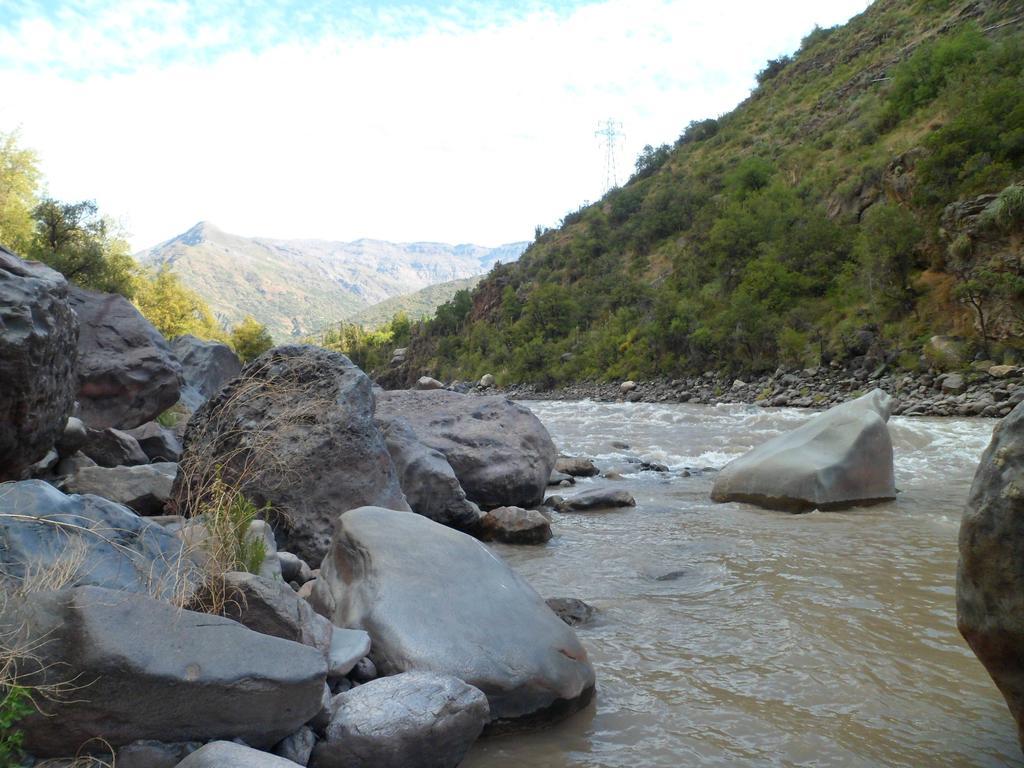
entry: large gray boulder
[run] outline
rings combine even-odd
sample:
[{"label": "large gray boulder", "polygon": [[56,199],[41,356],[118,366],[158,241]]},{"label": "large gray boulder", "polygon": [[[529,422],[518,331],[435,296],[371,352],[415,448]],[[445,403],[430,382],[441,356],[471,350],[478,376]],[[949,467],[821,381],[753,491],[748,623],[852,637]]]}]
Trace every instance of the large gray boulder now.
[{"label": "large gray boulder", "polygon": [[94,495],[66,495],[42,480],[0,483],[0,557],[0,576],[17,581],[27,581],[36,587],[70,586],[91,585],[170,598],[189,595],[199,579],[199,574],[180,540],[161,526],[150,522],[121,505]]},{"label": "large gray boulder", "polygon": [[62,489],[71,494],[94,494],[126,506],[143,515],[160,515],[170,495],[177,472],[177,464],[169,462],[134,466],[121,466],[110,468],[100,466],[84,467],[63,481]]},{"label": "large gray boulder", "polygon": [[486,693],[492,720],[551,721],[585,706],[594,689],[594,672],[576,635],[548,607],[527,582],[474,538],[414,514],[367,507],[340,515],[332,544],[310,599],[315,608],[340,626],[365,629],[371,636],[371,658],[384,676],[416,670],[453,675]]},{"label": "large gray boulder", "polygon": [[377,419],[386,424],[400,417],[407,421],[421,441],[446,457],[468,498],[485,509],[503,506],[534,507],[541,502],[557,457],[557,452],[548,432],[532,412],[502,396],[477,397],[444,390],[434,391],[397,390],[381,393],[378,400]]},{"label": "large gray boulder", "polygon": [[981,458],[962,519],[959,535],[959,561],[957,575],[957,602],[958,628],[1001,691],[1018,726],[1019,738],[1024,749],[1024,480],[1024,404],[1020,404],[996,426],[991,442]]},{"label": "large gray boulder", "polygon": [[859,398],[844,403],[815,416],[796,429],[767,441],[726,465],[716,477],[711,496],[715,502],[742,501],[769,508],[798,512],[813,509],[839,509],[895,498],[892,442],[887,427],[892,398],[877,389]]},{"label": "large gray boulder", "polygon": [[0,245],[0,481],[20,479],[26,469],[45,455],[61,435],[73,406],[77,384],[75,376],[78,344],[78,321],[68,302],[68,284],[59,273],[36,262],[24,261]]},{"label": "large gray boulder", "polygon": [[216,741],[208,744],[191,754],[175,768],[295,768],[296,763],[284,758],[229,741]]},{"label": "large gray boulder", "polygon": [[80,416],[87,425],[96,428],[113,427],[121,429],[133,428],[153,419],[177,402],[182,382],[181,367],[164,338],[127,299],[121,296],[72,287],[68,296],[80,322],[78,377],[79,381],[77,397],[80,405]]},{"label": "large gray boulder", "polygon": [[473,530],[480,520],[479,508],[468,500],[450,464],[443,454],[422,442],[405,419],[396,418],[381,425],[387,448],[395,466],[401,488],[413,511],[440,523],[464,530]]},{"label": "large gray boulder", "polygon": [[269,748],[304,724],[319,711],[326,672],[324,656],[313,648],[251,631],[228,619],[184,610],[142,595],[89,587],[31,594],[23,601],[13,600],[1,619],[4,629],[35,648],[26,684],[72,683],[75,687],[67,695],[46,703],[47,715],[34,713],[20,722],[27,752],[42,757],[72,755],[84,742],[99,737],[113,748],[141,739],[170,742],[239,737],[255,747]]},{"label": "large gray boulder", "polygon": [[318,563],[329,548],[335,517],[345,511],[368,503],[408,511],[386,444],[374,420],[374,396],[369,378],[345,356],[315,346],[285,346],[274,348],[247,365],[240,374],[200,408],[189,421],[175,494],[178,505],[186,507],[216,477],[240,486],[247,497],[260,506],[270,503],[275,511],[275,519],[282,546],[312,563]]},{"label": "large gray boulder", "polygon": [[184,382],[181,392],[181,400],[191,412],[197,410],[202,403],[215,394],[230,380],[239,374],[243,365],[231,347],[219,342],[200,339],[192,335],[183,335],[175,338],[171,343],[171,348],[182,366]]},{"label": "large gray boulder", "polygon": [[456,768],[489,720],[488,700],[481,691],[454,677],[423,672],[409,672],[373,681],[338,695],[332,702],[334,712],[324,736],[312,751],[311,768]]}]

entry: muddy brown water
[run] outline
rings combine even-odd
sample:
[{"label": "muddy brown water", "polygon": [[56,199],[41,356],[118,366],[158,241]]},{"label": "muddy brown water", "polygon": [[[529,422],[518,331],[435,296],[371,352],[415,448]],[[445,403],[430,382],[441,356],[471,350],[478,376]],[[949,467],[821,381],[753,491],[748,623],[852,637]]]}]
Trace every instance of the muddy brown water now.
[{"label": "muddy brown water", "polygon": [[[623,480],[582,480],[576,490],[607,484],[630,489],[639,503],[634,509],[556,516],[553,540],[543,547],[494,546],[544,596],[577,596],[599,608],[598,620],[578,632],[597,670],[598,694],[590,708],[550,730],[480,740],[462,765],[466,768],[586,766],[995,766],[1024,764],[1011,718],[1000,695],[955,629],[956,540],[960,515],[979,458],[996,421],[975,419],[895,418],[890,422],[900,494],[895,502],[853,511],[794,515],[708,501],[714,473],[684,473],[684,468],[718,467],[767,438],[801,423],[811,414],[800,410],[726,406],[529,402],[564,452],[592,456],[601,467],[623,470]],[[628,474],[630,456],[667,464],[671,472]],[[613,447],[614,440],[629,443],[629,450]]]}]

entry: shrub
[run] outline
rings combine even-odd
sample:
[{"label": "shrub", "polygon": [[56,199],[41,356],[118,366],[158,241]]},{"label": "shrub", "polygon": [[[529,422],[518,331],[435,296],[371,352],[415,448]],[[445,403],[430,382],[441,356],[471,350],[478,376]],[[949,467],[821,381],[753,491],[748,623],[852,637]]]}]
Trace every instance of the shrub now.
[{"label": "shrub", "polygon": [[231,345],[243,363],[251,361],[268,350],[273,346],[273,340],[266,326],[258,322],[249,315],[244,320],[232,329],[230,337]]}]

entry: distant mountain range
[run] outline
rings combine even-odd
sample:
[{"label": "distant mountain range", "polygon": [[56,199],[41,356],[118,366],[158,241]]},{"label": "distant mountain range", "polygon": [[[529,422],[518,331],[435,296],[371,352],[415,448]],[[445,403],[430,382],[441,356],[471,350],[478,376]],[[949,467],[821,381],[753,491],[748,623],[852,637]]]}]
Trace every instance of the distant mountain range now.
[{"label": "distant mountain range", "polygon": [[[331,324],[347,320],[376,304],[443,283],[481,276],[495,264],[516,261],[529,243],[513,243],[492,248],[470,244],[398,243],[366,239],[349,242],[252,238],[226,233],[207,222],[200,222],[184,233],[135,255],[142,264],[155,267],[170,266],[186,285],[202,295],[219,319],[231,325],[250,315],[267,326],[278,342],[316,332]],[[461,287],[426,292],[408,302],[420,316],[429,313]],[[395,311],[404,307],[399,301]]]}]

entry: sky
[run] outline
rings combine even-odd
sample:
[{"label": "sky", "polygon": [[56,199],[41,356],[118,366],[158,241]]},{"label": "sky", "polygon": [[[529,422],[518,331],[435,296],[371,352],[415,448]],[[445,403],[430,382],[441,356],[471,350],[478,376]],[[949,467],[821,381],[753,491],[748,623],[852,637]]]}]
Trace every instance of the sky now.
[{"label": "sky", "polygon": [[749,94],[766,60],[794,51],[813,26],[833,26],[864,10],[869,0],[583,0],[504,2],[261,2],[257,0],[166,0],[50,2],[0,1],[0,132],[19,130],[21,145],[36,150],[49,195],[62,200],[91,199],[124,228],[135,250],[154,245],[205,219],[232,233],[250,236],[497,244],[532,239],[535,226],[556,226],[562,216],[605,192],[606,147],[595,131],[610,118],[622,128],[614,153],[618,182],[625,182],[643,146],[674,142],[690,121],[726,113]]}]

